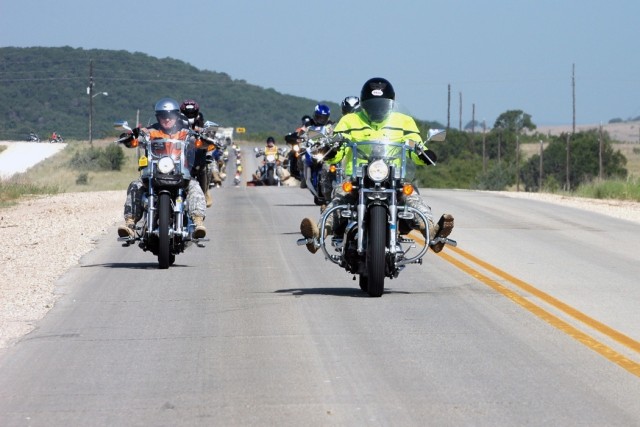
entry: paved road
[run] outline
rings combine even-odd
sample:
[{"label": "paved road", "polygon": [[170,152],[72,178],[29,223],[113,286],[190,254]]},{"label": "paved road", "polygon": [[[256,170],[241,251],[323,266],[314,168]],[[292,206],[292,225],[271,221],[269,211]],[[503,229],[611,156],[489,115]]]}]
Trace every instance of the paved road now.
[{"label": "paved road", "polygon": [[423,191],[437,214],[447,210],[455,214],[458,249],[447,249],[439,256],[430,253],[422,266],[410,266],[396,279],[389,282],[382,298],[368,298],[346,272],[295,245],[300,218],[319,213],[307,191],[295,188],[227,187],[215,190],[215,201],[206,221],[212,240],[205,248],[191,248],[168,270],[157,270],[155,257],[134,247],[122,248],[114,238],[116,229],[59,282],[60,301],[30,334],[0,356],[0,425],[66,426],[71,425],[367,425],[473,425],[490,426],[537,425],[640,425],[640,328],[637,244],[639,225],[549,204],[466,191]]},{"label": "paved road", "polygon": [[13,142],[1,141],[0,145],[6,145],[7,149],[0,152],[0,179],[5,179],[9,178],[15,174],[24,172],[31,167],[62,150],[66,147],[67,143],[52,143],[44,142],[40,143],[28,142]]}]

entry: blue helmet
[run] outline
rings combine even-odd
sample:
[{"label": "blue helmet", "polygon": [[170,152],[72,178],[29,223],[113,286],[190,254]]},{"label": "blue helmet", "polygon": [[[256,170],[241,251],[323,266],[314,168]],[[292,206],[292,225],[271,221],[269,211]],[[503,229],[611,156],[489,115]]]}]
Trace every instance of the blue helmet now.
[{"label": "blue helmet", "polygon": [[326,125],[329,120],[330,114],[330,109],[327,105],[321,104],[316,104],[314,112],[314,118],[313,116],[314,121],[317,125],[322,126]]}]

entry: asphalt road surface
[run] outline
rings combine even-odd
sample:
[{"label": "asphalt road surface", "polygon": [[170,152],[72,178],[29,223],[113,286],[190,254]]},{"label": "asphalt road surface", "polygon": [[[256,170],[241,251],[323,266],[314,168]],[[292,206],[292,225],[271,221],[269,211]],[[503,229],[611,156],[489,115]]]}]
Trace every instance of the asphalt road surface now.
[{"label": "asphalt road surface", "polygon": [[546,203],[467,191],[422,191],[437,215],[446,211],[455,215],[457,248],[447,248],[439,255],[428,253],[422,266],[408,266],[397,279],[387,281],[384,296],[370,299],[342,269],[296,245],[301,217],[319,215],[307,189],[241,186],[217,188],[206,221],[211,239],[204,248],[190,247],[169,270],[157,270],[157,259],[135,247],[122,248],[114,230],[59,281],[60,300],[33,332],[0,355],[0,426],[227,425],[459,426],[640,425],[640,299],[637,224]]}]

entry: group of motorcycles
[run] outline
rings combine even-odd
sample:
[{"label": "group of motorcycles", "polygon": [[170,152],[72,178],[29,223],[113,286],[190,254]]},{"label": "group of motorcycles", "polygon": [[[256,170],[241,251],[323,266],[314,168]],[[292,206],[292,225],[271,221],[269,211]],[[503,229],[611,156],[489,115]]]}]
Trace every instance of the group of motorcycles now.
[{"label": "group of motorcycles", "polygon": [[[48,142],[51,143],[63,143],[64,141],[63,137],[59,134],[55,132],[49,137]],[[41,142],[41,140],[37,133],[33,132],[30,132],[26,139],[27,142]]]},{"label": "group of motorcycles", "polygon": [[[384,291],[385,278],[394,279],[408,264],[420,264],[429,247],[439,243],[455,246],[455,241],[445,237],[430,238],[432,225],[423,212],[403,203],[404,197],[419,191],[413,186],[415,167],[410,155],[414,154],[423,155],[421,146],[408,143],[394,143],[387,141],[360,141],[356,144],[335,135],[327,135],[319,131],[308,130],[294,140],[287,140],[292,146],[288,152],[279,149],[276,155],[284,157],[289,173],[311,192],[316,205],[320,205],[322,214],[319,223],[320,238],[304,238],[297,241],[298,245],[310,245],[322,251],[326,259],[359,278],[359,287],[373,297],[380,297]],[[207,152],[221,150],[224,164],[227,145],[216,136],[217,124],[208,121],[202,130],[189,130],[190,136],[185,140],[148,140],[141,134],[138,139],[138,165],[147,188],[142,196],[144,213],[141,223],[136,228],[134,238],[122,238],[126,247],[135,242],[145,251],[150,251],[157,256],[160,268],[167,268],[174,263],[176,256],[192,243],[202,246],[201,239],[193,239],[194,225],[189,217],[185,191],[189,180],[194,156],[200,150]],[[278,173],[279,161],[276,156],[256,148],[256,156],[264,156],[263,178],[268,185],[279,185]],[[339,186],[343,194],[351,194],[354,202],[326,207]],[[328,165],[324,158],[338,149],[345,149],[346,155],[341,164]],[[340,219],[341,226],[329,237],[326,229],[327,221],[331,217]],[[444,141],[446,134],[441,130],[431,130],[425,142]],[[241,150],[234,144],[236,163],[236,185],[241,171]],[[118,122],[117,127],[130,132],[116,142],[131,141],[131,129],[126,122]],[[422,221],[426,226],[426,233],[413,233],[411,224]]]}]

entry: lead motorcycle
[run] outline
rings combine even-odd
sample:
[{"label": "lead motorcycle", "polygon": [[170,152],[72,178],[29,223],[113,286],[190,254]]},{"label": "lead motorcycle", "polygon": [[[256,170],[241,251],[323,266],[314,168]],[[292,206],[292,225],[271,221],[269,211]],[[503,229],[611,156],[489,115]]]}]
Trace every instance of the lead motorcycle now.
[{"label": "lead motorcycle", "polygon": [[[421,148],[403,143],[393,143],[386,141],[367,141],[355,143],[342,142],[351,149],[351,157],[343,160],[352,163],[352,175],[345,178],[342,187],[345,192],[356,194],[357,203],[334,206],[324,211],[319,224],[320,235],[317,243],[312,239],[299,239],[298,245],[313,243],[322,250],[327,259],[343,268],[350,274],[358,275],[360,288],[374,298],[383,295],[385,278],[394,279],[409,264],[420,264],[429,247],[441,242],[456,246],[455,240],[439,237],[430,241],[430,229],[426,234],[424,245],[419,245],[417,239],[408,234],[412,230],[409,224],[419,218],[430,228],[430,223],[422,212],[407,205],[398,204],[400,194],[410,195],[415,189],[411,183],[415,170],[415,165],[409,157],[412,152],[420,154]],[[336,215],[347,220],[344,228],[329,240],[325,233],[325,225],[330,215]],[[445,131],[431,130],[426,141],[444,141],[446,135]]]},{"label": "lead motorcycle", "polygon": [[192,242],[203,248],[201,242],[209,239],[196,239],[192,237],[195,227],[188,213],[188,205],[185,193],[191,178],[190,172],[195,158],[196,150],[206,150],[209,145],[220,144],[215,138],[214,122],[206,122],[202,131],[189,130],[189,136],[186,140],[170,139],[152,139],[135,129],[131,129],[126,121],[115,123],[116,129],[128,131],[115,142],[125,144],[129,147],[136,147],[138,151],[138,165],[146,190],[142,197],[143,216],[135,228],[135,238],[124,237],[118,238],[126,248],[137,241],[139,247],[145,251],[150,251],[157,256],[160,269],[166,269],[175,262],[176,255],[183,252]]}]

